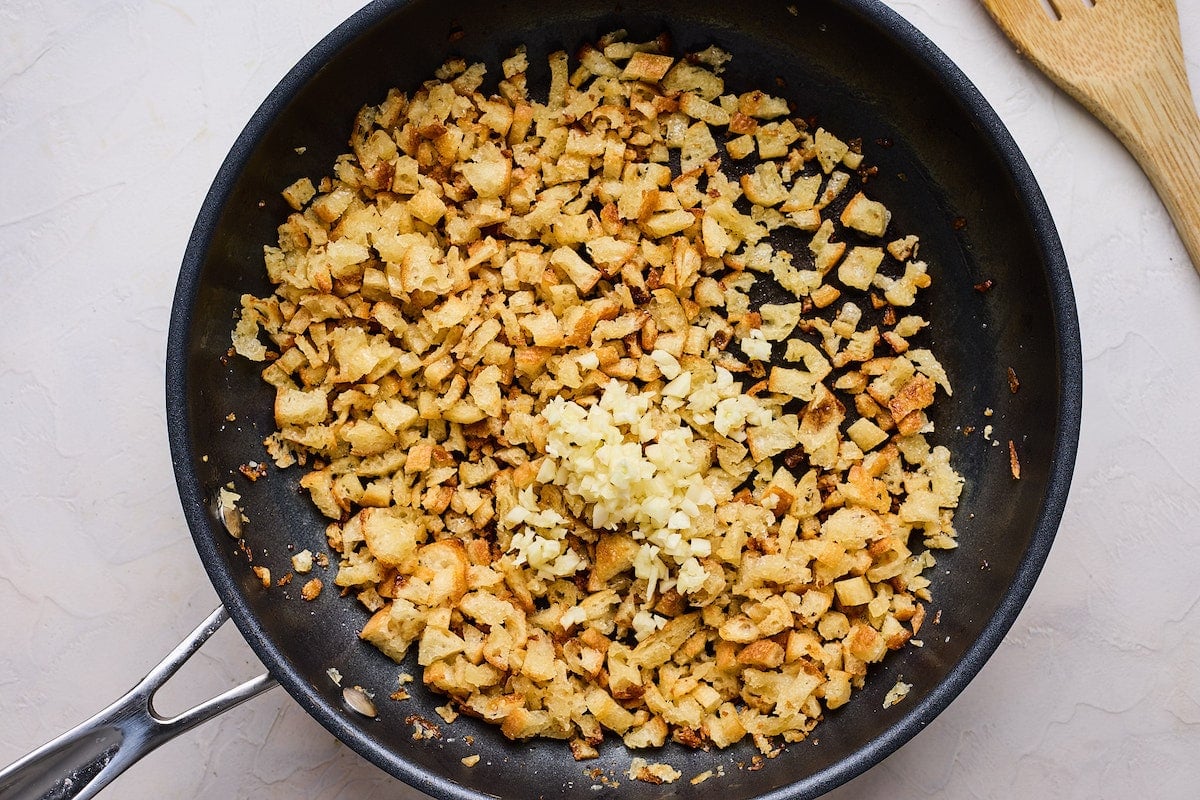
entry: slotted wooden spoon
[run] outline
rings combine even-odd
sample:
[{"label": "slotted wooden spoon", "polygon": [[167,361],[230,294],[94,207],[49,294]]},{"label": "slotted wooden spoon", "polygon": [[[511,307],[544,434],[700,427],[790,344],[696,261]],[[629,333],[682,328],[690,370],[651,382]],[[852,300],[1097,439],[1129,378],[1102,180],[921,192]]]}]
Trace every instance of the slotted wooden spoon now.
[{"label": "slotted wooden spoon", "polygon": [[980,0],[1021,53],[1107,126],[1121,141],[1147,174],[1169,213],[1195,267],[1200,273],[1200,125],[1187,79],[1175,0]]}]

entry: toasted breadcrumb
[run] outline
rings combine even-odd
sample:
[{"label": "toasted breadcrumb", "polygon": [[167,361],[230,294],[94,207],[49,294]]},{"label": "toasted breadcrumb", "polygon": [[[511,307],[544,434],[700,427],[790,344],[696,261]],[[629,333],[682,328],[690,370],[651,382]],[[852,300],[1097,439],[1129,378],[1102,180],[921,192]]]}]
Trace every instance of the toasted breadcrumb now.
[{"label": "toasted breadcrumb", "polygon": [[899,679],[887,694],[883,702],[883,707],[888,708],[898,703],[906,697],[911,689],[911,684],[906,683]]},{"label": "toasted breadcrumb", "polygon": [[664,763],[650,763],[639,757],[633,757],[627,775],[632,779],[654,784],[672,783],[682,777],[682,773],[668,764]]},{"label": "toasted breadcrumb", "polygon": [[301,597],[306,601],[311,601],[316,599],[320,594],[323,589],[323,581],[319,578],[312,578],[304,584],[301,590]]},{"label": "toasted breadcrumb", "polygon": [[261,566],[255,566],[251,568],[255,574],[259,579],[263,588],[271,588],[272,584],[271,574],[268,568]]}]

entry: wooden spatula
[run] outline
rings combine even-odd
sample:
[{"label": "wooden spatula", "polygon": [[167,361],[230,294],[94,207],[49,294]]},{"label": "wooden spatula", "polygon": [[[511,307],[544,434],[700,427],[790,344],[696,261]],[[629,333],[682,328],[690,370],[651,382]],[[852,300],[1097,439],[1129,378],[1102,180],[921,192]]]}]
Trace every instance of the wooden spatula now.
[{"label": "wooden spatula", "polygon": [[1200,272],[1200,126],[1188,84],[1175,0],[980,0],[995,20],[1024,55],[1107,126],[1133,155],[1151,181],[1172,218],[1195,267]]}]

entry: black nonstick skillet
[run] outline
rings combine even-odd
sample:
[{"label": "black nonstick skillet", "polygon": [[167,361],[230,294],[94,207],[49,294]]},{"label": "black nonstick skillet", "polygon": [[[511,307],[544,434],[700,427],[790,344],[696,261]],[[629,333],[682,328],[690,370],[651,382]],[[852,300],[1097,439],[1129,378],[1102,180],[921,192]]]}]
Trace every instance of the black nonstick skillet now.
[{"label": "black nonstick skillet", "polygon": [[[172,314],[167,365],[169,438],[182,505],[200,555],[228,613],[271,674],[179,719],[162,721],[149,711],[153,691],[225,618],[219,611],[129,696],[87,724],[0,773],[0,797],[89,797],[121,769],[163,740],[278,681],[306,711],[355,751],[392,775],[437,798],[660,798],[717,795],[727,798],[814,798],[871,767],[920,731],[967,685],[1011,627],[1047,556],[1066,500],[1079,432],[1082,376],[1078,324],[1067,267],[1049,211],[1024,159],[996,115],[962,73],[922,35],[877,0],[619,0],[500,2],[496,0],[379,0],[327,35],[277,86],[245,127],[211,186],[184,256]],[[731,91],[766,87],[835,133],[861,137],[867,161],[878,167],[868,191],[893,211],[895,230],[918,232],[935,281],[927,302],[928,335],[956,389],[935,411],[936,442],[949,444],[966,485],[956,520],[961,547],[939,557],[929,621],[920,646],[892,654],[845,707],[828,714],[810,738],[757,765],[749,741],[726,751],[692,751],[672,744],[650,756],[691,776],[722,766],[724,775],[702,784],[651,785],[625,778],[630,755],[615,741],[593,762],[577,763],[562,742],[513,743],[489,725],[464,717],[446,727],[433,710],[446,700],[411,683],[411,699],[398,704],[382,698],[396,688],[398,665],[356,637],[368,613],[352,599],[327,590],[314,603],[299,601],[299,582],[265,591],[247,560],[283,575],[293,549],[324,550],[324,522],[298,487],[299,471],[272,469],[255,483],[241,479],[237,466],[266,458],[261,442],[272,429],[273,393],[250,362],[227,357],[231,328],[242,293],[268,294],[261,253],[288,210],[278,192],[298,177],[322,177],[343,151],[358,108],[382,99],[389,87],[417,87],[451,54],[497,66],[520,43],[529,49],[532,85],[544,80],[545,56],[621,27],[637,40],[669,33],[677,53],[716,44],[735,55],[724,76]],[[235,480],[247,520],[240,542],[226,532],[216,501],[219,488]],[[350,710],[330,673],[379,693],[377,718]],[[884,710],[883,697],[900,676],[913,687],[904,702]],[[438,724],[442,738],[413,740],[416,716]],[[1010,473],[1008,440],[1020,455],[1020,479]],[[1011,391],[1009,370],[1019,377],[1019,390]],[[473,768],[460,759],[481,755]]]}]

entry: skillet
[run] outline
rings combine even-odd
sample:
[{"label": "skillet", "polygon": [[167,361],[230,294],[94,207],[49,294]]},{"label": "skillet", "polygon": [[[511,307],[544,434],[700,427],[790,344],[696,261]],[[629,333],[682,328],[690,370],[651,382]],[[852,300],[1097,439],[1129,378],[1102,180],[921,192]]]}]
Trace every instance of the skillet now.
[{"label": "skillet", "polygon": [[[685,779],[721,765],[725,774],[704,787],[732,798],[806,798],[818,796],[871,767],[922,729],[962,690],[998,645],[1020,610],[1048,553],[1067,495],[1079,430],[1081,366],[1078,326],[1066,263],[1048,209],[1025,161],[990,107],[950,61],[907,23],[875,0],[812,0],[742,3],[698,0],[576,0],[571,3],[410,0],[379,0],[356,14],[317,45],[271,93],[235,143],[204,202],[184,258],[172,313],[167,362],[167,411],[170,445],[183,508],[198,551],[229,615],[279,683],[328,730],[379,767],[434,797],[683,797],[696,792]],[[246,560],[282,575],[293,550],[324,550],[324,522],[298,487],[298,470],[272,470],[255,483],[239,478],[237,466],[266,457],[260,442],[272,429],[273,390],[261,382],[256,365],[226,356],[241,293],[269,294],[260,255],[288,210],[278,191],[299,177],[322,177],[343,151],[358,107],[379,101],[390,87],[413,88],[451,54],[495,66],[519,43],[529,47],[532,86],[545,83],[545,54],[578,46],[618,27],[638,40],[669,32],[677,53],[717,44],[735,55],[725,76],[730,91],[766,87],[841,136],[862,136],[867,161],[879,168],[867,190],[893,210],[893,230],[918,232],[935,281],[920,312],[932,322],[925,336],[949,372],[955,393],[935,410],[936,442],[951,444],[956,468],[967,480],[957,515],[960,549],[939,556],[929,614],[941,619],[921,632],[926,646],[891,654],[845,708],[827,714],[812,736],[752,770],[749,742],[725,751],[696,752],[670,746],[649,756],[679,768],[686,778],[666,787],[626,779],[629,752],[608,742],[597,761],[576,763],[561,742],[511,743],[490,726],[465,718],[445,727],[433,712],[445,699],[410,683],[411,700],[389,702],[400,667],[356,637],[368,612],[330,590],[310,604],[299,600],[299,583],[264,591]],[[139,757],[127,754],[137,736],[127,730],[76,748],[94,763],[53,797],[90,796],[106,779],[77,794],[84,780]],[[271,684],[266,677],[144,735],[142,750]],[[214,504],[218,489],[235,480],[247,521],[241,543],[227,534]],[[347,685],[361,685],[381,695],[375,720],[349,711],[330,669]],[[219,612],[150,677],[163,680],[223,620]],[[995,441],[1013,441],[1021,460],[1020,480],[1010,475],[1007,446],[996,447],[980,433],[990,423]],[[885,710],[882,698],[901,676],[913,686],[905,702]],[[413,741],[415,716],[438,723],[441,739]],[[23,786],[40,797],[9,770],[0,772],[0,793]],[[139,684],[147,708],[156,683]],[[1019,391],[1010,391],[1008,369],[1019,375]],[[482,759],[469,769],[459,759],[473,753]]]}]

